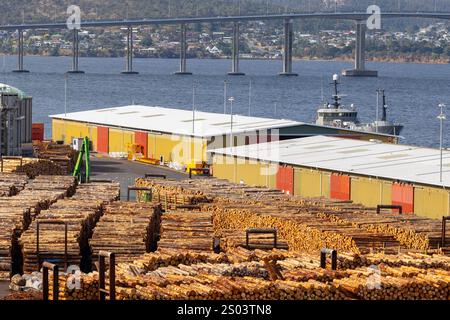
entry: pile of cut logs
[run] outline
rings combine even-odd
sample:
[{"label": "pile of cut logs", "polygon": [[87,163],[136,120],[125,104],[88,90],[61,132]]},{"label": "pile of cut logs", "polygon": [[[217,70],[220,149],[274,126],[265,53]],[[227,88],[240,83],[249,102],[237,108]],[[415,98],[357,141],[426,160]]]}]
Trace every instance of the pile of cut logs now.
[{"label": "pile of cut logs", "polygon": [[78,187],[76,193],[71,199],[77,200],[84,201],[101,201],[105,204],[115,201],[120,200],[120,183],[112,182],[92,182],[87,184],[83,184]]},{"label": "pile of cut logs", "polygon": [[78,152],[74,151],[71,146],[67,145],[61,145],[51,142],[37,142],[33,145],[34,149],[35,156],[40,159],[50,160],[62,168],[66,174],[73,172],[75,164],[77,160]]},{"label": "pile of cut logs", "polygon": [[67,174],[66,170],[62,168],[57,164],[51,161],[47,160],[40,160],[32,163],[25,164],[17,168],[14,172],[17,173],[22,173],[27,175],[31,180],[41,175],[65,175]]},{"label": "pile of cut logs", "polygon": [[163,249],[181,249],[193,251],[213,251],[213,246],[214,234],[212,218],[212,214],[208,213],[193,212],[187,211],[178,211],[174,212],[170,211],[162,216],[161,225],[161,235],[160,240],[158,243],[158,248]]},{"label": "pile of cut logs", "polygon": [[13,174],[7,173],[0,173],[0,197],[9,197],[14,195],[23,190],[25,186],[28,181],[28,179],[26,175]]},{"label": "pile of cut logs", "polygon": [[161,210],[160,206],[155,206],[151,204],[134,203],[126,202],[114,202],[104,207],[104,213],[97,225],[90,243],[93,254],[93,261],[98,261],[98,252],[103,251],[115,252],[116,256],[116,262],[131,262],[135,260],[140,256],[155,249],[156,245],[156,234],[159,233],[159,229]]},{"label": "pile of cut logs", "polygon": [[[392,266],[381,264],[375,268],[358,268],[335,271],[319,268],[319,255],[306,255],[301,253],[281,250],[267,251],[249,251],[243,248],[237,248],[235,252],[218,254],[190,252],[185,250],[165,250],[146,254],[133,263],[121,263],[116,268],[116,283],[117,299],[130,300],[178,300],[182,299],[221,300],[333,300],[356,299],[428,299],[445,300],[450,297],[450,270],[450,258],[427,256],[429,263],[445,265],[445,269],[431,268],[418,268],[404,265]],[[82,279],[86,278],[86,291],[71,291],[60,289],[60,298],[65,299],[87,299],[84,297],[95,297],[98,293],[98,274],[82,275]],[[387,261],[394,257],[379,255],[382,260]]]},{"label": "pile of cut logs", "polygon": [[364,253],[379,250],[390,253],[397,252],[401,249],[424,251],[439,248],[441,226],[439,221],[419,217],[412,215],[407,216],[389,213],[385,211],[378,215],[374,210],[347,202],[322,199],[307,199],[285,195],[279,191],[270,189],[231,184],[222,180],[191,180],[181,181],[138,179],[137,185],[143,187],[149,187],[158,192],[164,192],[169,198],[187,196],[194,196],[205,201],[198,201],[202,206],[202,211],[213,212],[215,232],[219,233],[223,230],[243,230],[256,227],[270,228],[277,227],[281,238],[287,241],[291,249],[312,252],[323,247],[330,247],[345,251]]},{"label": "pile of cut logs", "polygon": [[[48,260],[55,261],[64,270],[71,265],[75,265],[80,266],[82,270],[90,270],[92,264],[91,259],[91,253],[88,240],[92,237],[93,230],[102,213],[102,206],[119,198],[120,191],[117,183],[94,183],[92,184],[84,184],[78,187],[74,196],[69,199],[65,199],[51,206],[49,210],[41,212],[37,218],[31,225],[29,229],[24,233],[20,239],[24,260],[24,269],[27,271],[34,271],[39,269],[41,263]],[[67,224],[67,243],[66,240],[65,227]],[[38,248],[37,241],[39,241],[39,250]]]},{"label": "pile of cut logs", "polygon": [[0,198],[0,278],[9,278],[11,272],[20,272],[22,269],[22,258],[19,243],[19,238],[24,231],[28,228],[33,218],[43,210],[48,209],[50,205],[72,193],[75,188],[75,179],[71,177],[41,177],[41,178],[31,182],[26,185],[24,190],[14,196],[7,198]]},{"label": "pile of cut logs", "polygon": [[[23,248],[24,266],[24,271],[29,272],[39,270],[40,264],[44,261],[51,261],[55,262],[64,270],[71,265],[75,265],[85,267],[87,262],[81,260],[89,251],[88,241],[93,229],[101,214],[101,208],[102,202],[96,201],[80,201],[68,199],[64,199],[55,204],[48,210],[42,211],[26,232],[21,236],[20,241]],[[66,243],[65,225],[67,225],[67,241]],[[61,223],[59,226],[53,223]],[[38,224],[39,226],[39,235],[38,232]]]},{"label": "pile of cut logs", "polygon": [[1,157],[0,160],[0,172],[3,173],[11,173],[16,171],[18,167],[31,163],[33,163],[39,161],[39,159],[35,158],[12,157],[11,157]]}]

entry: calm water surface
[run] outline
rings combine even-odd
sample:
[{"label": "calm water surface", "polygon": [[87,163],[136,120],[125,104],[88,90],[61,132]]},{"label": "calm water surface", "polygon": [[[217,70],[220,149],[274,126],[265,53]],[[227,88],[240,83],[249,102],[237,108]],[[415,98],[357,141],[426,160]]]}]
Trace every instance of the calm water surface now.
[{"label": "calm water surface", "polygon": [[[188,60],[188,67],[194,76],[177,76],[172,73],[178,69],[178,59],[135,59],[135,68],[141,74],[131,76],[121,75],[124,65],[124,58],[80,58],[80,68],[87,73],[83,75],[69,75],[68,86],[68,112],[127,105],[134,103],[139,104],[192,109],[192,87],[195,82],[197,89],[196,100],[197,110],[223,113],[224,80],[230,80],[229,94],[235,97],[235,113],[249,114],[249,104],[251,115],[292,119],[305,122],[314,122],[317,107],[322,103],[322,90],[326,99],[331,100],[331,75],[351,66],[350,62],[294,61],[294,70],[301,76],[289,78],[277,76],[281,69],[281,61],[241,61],[241,69],[248,75],[244,77],[227,77],[231,62],[227,60]],[[386,89],[391,118],[405,125],[402,143],[435,147],[439,145],[438,103],[443,102],[450,106],[450,65],[432,65],[385,63],[369,63],[368,68],[378,70],[380,76],[376,78],[342,78],[341,92],[347,95],[343,102],[348,106],[353,103],[358,108],[362,122],[374,121],[376,114],[376,89]],[[64,113],[64,83],[65,73],[70,67],[71,57],[25,57],[25,67],[32,72],[28,74],[15,74],[10,71],[16,68],[16,57],[8,56],[0,59],[0,81],[17,87],[33,97],[34,105],[34,122],[44,122],[46,126],[46,136],[51,138],[51,123],[48,115]],[[447,147],[450,134],[450,125],[444,131]],[[252,81],[251,105],[249,103],[249,85]]]}]

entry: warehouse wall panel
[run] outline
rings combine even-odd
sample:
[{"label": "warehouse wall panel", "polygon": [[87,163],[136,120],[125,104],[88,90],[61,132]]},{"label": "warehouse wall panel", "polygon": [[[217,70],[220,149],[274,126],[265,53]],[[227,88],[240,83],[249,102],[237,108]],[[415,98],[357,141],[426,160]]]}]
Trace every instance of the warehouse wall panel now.
[{"label": "warehouse wall panel", "polygon": [[350,200],[351,189],[350,178],[349,176],[335,173],[332,173],[331,178],[331,187],[330,196],[332,199],[345,200]]},{"label": "warehouse wall panel", "polygon": [[294,193],[294,168],[289,166],[280,166],[277,173],[276,178],[276,188],[288,194],[293,195]]},{"label": "warehouse wall panel", "polygon": [[380,184],[381,190],[381,204],[386,205],[388,205],[392,204],[392,185],[393,183],[389,181],[381,181],[381,186]]},{"label": "warehouse wall panel", "polygon": [[370,207],[375,207],[381,204],[391,204],[389,203],[382,203],[383,193],[382,188],[383,184],[380,180],[363,177],[351,177],[351,200],[355,203]]},{"label": "warehouse wall panel", "polygon": [[146,134],[148,133],[136,131],[134,135],[135,140],[134,143],[139,145],[143,146],[144,150],[144,151],[143,155],[146,156],[148,155],[148,135]]},{"label": "warehouse wall panel", "polygon": [[228,157],[221,155],[215,155],[213,158],[213,176],[220,179],[224,179],[229,181],[233,181],[234,179],[234,159],[230,157]]},{"label": "warehouse wall panel", "polygon": [[392,184],[392,205],[401,205],[403,208],[403,213],[409,214],[414,212],[414,188],[412,185],[397,183]]},{"label": "warehouse wall panel", "polygon": [[97,127],[97,136],[98,134],[97,141],[97,152],[104,153],[109,153],[109,129],[110,128],[98,126],[100,127]]},{"label": "warehouse wall panel", "polygon": [[331,197],[331,173],[326,172],[322,172],[322,176],[321,187],[322,191],[321,192],[322,197],[329,198]]},{"label": "warehouse wall panel", "polygon": [[294,194],[306,197],[322,197],[321,182],[321,172],[315,170],[303,169],[295,169],[294,174]]},{"label": "warehouse wall panel", "polygon": [[437,219],[442,219],[442,217],[450,215],[450,190],[439,189],[428,187],[424,187],[416,186],[414,189],[414,213],[418,215],[430,218]]},{"label": "warehouse wall panel", "polygon": [[109,131],[109,153],[117,152],[128,153],[129,149],[129,146],[133,144],[134,142],[134,132],[125,130],[115,129],[110,128]]}]

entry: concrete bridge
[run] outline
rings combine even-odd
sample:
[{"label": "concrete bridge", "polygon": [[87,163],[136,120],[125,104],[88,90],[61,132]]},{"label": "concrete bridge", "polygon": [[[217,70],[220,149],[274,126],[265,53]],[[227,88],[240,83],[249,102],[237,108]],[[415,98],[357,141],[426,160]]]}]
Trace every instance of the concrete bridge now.
[{"label": "concrete bridge", "polygon": [[[239,60],[240,25],[246,22],[255,21],[284,21],[284,29],[283,69],[280,75],[285,76],[297,76],[292,69],[292,58],[294,35],[293,26],[294,20],[305,19],[324,19],[347,20],[355,21],[356,33],[355,62],[354,69],[342,71],[345,76],[369,76],[373,77],[378,75],[377,71],[367,70],[365,66],[365,55],[366,21],[372,15],[364,12],[338,12],[334,13],[312,13],[233,16],[169,18],[157,19],[121,20],[83,21],[81,26],[85,28],[110,27],[127,27],[127,40],[126,69],[123,74],[138,74],[133,68],[134,47],[133,42],[133,28],[141,26],[164,25],[180,25],[180,70],[176,74],[191,74],[187,69],[187,51],[186,33],[188,24],[215,23],[233,23],[234,28],[233,37],[233,47],[231,75],[245,75],[240,71]],[[1,25],[0,30],[11,31],[18,31],[18,69],[14,72],[30,72],[24,68],[24,31],[39,29],[67,29],[66,21],[57,23],[45,23],[10,25]],[[450,13],[428,12],[393,12],[380,14],[382,19],[405,18],[439,19],[446,20],[450,19]],[[79,68],[79,43],[78,30],[73,30],[73,56],[72,69],[68,73],[84,73]]]}]

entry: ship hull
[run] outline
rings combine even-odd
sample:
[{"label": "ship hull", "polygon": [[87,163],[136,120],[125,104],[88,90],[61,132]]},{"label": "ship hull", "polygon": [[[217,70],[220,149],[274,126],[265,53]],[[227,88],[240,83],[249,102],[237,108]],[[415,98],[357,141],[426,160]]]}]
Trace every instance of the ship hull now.
[{"label": "ship hull", "polygon": [[404,126],[400,125],[380,125],[378,126],[364,126],[358,129],[365,132],[376,133],[384,134],[393,135],[399,136],[403,130]]}]

